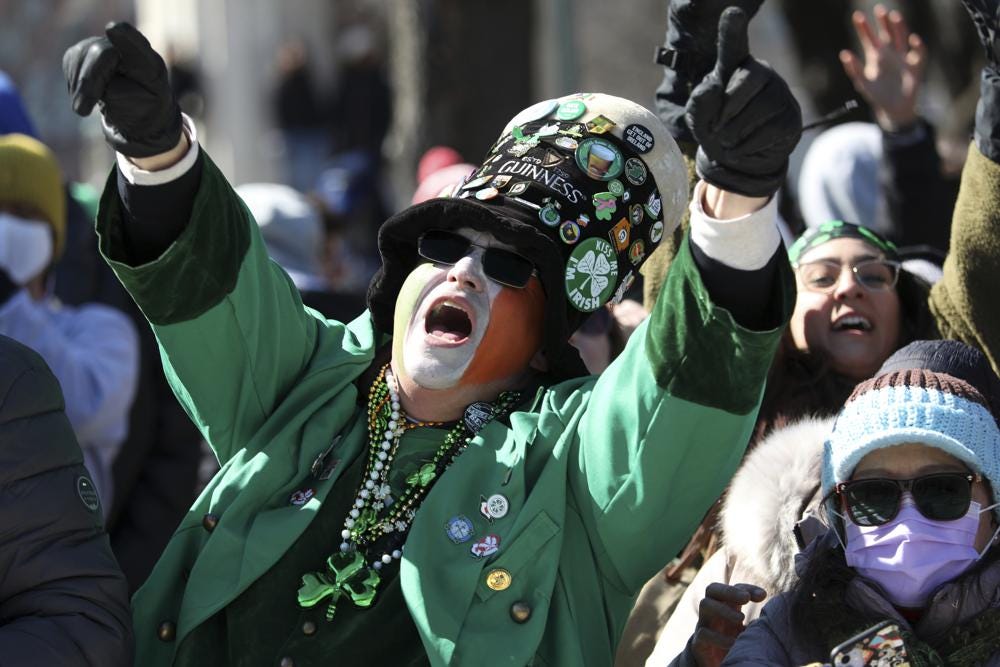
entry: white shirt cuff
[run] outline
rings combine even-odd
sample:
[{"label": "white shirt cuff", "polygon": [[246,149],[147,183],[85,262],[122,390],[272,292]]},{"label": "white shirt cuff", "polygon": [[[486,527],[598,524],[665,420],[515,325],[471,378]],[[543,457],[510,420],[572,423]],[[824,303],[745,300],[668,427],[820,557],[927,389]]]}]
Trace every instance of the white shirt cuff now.
[{"label": "white shirt cuff", "polygon": [[182,114],[182,130],[188,138],[190,146],[187,152],[181,160],[168,168],[156,171],[143,170],[130,161],[127,157],[119,153],[116,154],[118,167],[123,176],[131,185],[148,186],[161,185],[175,180],[192,168],[196,161],[199,152],[197,131],[193,121],[186,114]]},{"label": "white shirt cuff", "polygon": [[777,197],[773,195],[764,207],[752,213],[730,220],[721,220],[710,217],[703,209],[703,200],[706,184],[700,180],[695,187],[690,204],[690,228],[691,240],[709,257],[731,268],[746,271],[762,269],[775,253],[781,241],[781,237],[776,225],[777,219]]}]

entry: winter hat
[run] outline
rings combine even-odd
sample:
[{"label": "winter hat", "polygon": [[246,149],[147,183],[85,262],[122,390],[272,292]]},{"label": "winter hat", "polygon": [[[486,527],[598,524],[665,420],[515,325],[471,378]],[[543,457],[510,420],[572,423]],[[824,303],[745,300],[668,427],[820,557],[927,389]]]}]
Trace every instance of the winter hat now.
[{"label": "winter hat", "polygon": [[443,196],[451,196],[456,188],[464,183],[472,172],[476,170],[476,165],[460,162],[443,167],[429,173],[418,185],[411,200],[411,204],[417,204],[432,198]]},{"label": "winter hat", "polygon": [[[839,414],[824,447],[822,485],[823,495],[831,495],[837,484],[848,480],[863,457],[873,451],[906,443],[918,443],[937,448],[960,460],[989,481],[991,488],[1000,488],[1000,430],[982,394],[966,381],[948,374],[922,369],[892,371],[859,383]],[[993,511],[1000,519],[1000,508]]]},{"label": "winter hat", "polygon": [[418,163],[416,176],[416,180],[419,185],[426,180],[428,176],[435,172],[450,166],[464,162],[463,158],[455,149],[445,146],[435,146],[425,151]]},{"label": "winter hat", "polygon": [[258,224],[270,257],[286,271],[299,289],[316,289],[319,275],[321,271],[320,254],[324,240],[323,225],[316,210],[306,196],[286,185],[271,183],[252,183],[241,185],[235,188],[236,193],[243,199]]},{"label": "winter hat", "polygon": [[0,135],[0,203],[16,202],[29,205],[39,210],[52,228],[54,244],[53,261],[61,255],[65,243],[66,225],[66,195],[63,188],[61,172],[55,157],[45,145],[33,138],[22,134]]},{"label": "winter hat", "polygon": [[881,375],[890,372],[911,369],[924,369],[940,373],[944,373],[969,383],[983,396],[990,411],[996,420],[1000,420],[1000,378],[993,370],[986,356],[979,349],[955,340],[917,340],[899,349],[888,358],[876,374]]},{"label": "winter hat", "polygon": [[0,134],[20,133],[37,139],[37,132],[27,113],[20,95],[14,83],[6,73],[0,70]]},{"label": "winter hat", "polygon": [[369,287],[369,308],[380,330],[391,331],[396,294],[408,274],[422,261],[416,253],[417,240],[425,230],[468,227],[488,232],[502,242],[512,245],[535,264],[548,300],[543,347],[550,371],[558,380],[586,373],[576,351],[566,341],[587,315],[609,302],[618,302],[632,284],[643,261],[679,223],[687,202],[687,171],[677,145],[656,116],[636,103],[610,95],[581,93],[537,103],[519,113],[509,122],[477,171],[451,198],[437,198],[411,207],[386,221],[378,233],[383,265]]},{"label": "winter hat", "polygon": [[[885,225],[887,217],[884,213],[886,205],[880,186],[878,173],[882,152],[882,130],[873,123],[852,122],[838,125],[823,132],[810,144],[798,176],[798,198],[802,215],[807,227],[815,227],[833,219],[857,220],[870,227],[880,224]],[[888,229],[880,227],[879,232],[886,233]]]}]

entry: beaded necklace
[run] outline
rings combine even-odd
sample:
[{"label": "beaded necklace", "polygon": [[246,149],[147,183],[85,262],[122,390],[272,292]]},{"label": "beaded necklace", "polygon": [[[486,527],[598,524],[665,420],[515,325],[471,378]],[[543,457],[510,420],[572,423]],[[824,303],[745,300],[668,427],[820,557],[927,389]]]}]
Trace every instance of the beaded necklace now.
[{"label": "beaded necklace", "polygon": [[[359,608],[372,605],[381,578],[380,572],[384,567],[401,559],[405,540],[416,511],[434,483],[464,449],[483,423],[474,432],[463,418],[449,431],[431,459],[406,477],[404,489],[395,498],[389,480],[389,473],[403,434],[411,429],[423,426],[439,427],[443,422],[422,422],[408,419],[400,405],[395,379],[388,363],[380,371],[369,392],[368,409],[369,448],[365,471],[351,507],[344,521],[339,550],[328,558],[326,570],[304,575],[298,594],[299,605],[308,609],[331,597],[326,614],[327,620],[331,620],[340,597],[349,597]],[[520,392],[502,392],[490,409],[490,419],[505,415],[518,401]],[[374,549],[376,542],[382,543],[380,549]]]}]

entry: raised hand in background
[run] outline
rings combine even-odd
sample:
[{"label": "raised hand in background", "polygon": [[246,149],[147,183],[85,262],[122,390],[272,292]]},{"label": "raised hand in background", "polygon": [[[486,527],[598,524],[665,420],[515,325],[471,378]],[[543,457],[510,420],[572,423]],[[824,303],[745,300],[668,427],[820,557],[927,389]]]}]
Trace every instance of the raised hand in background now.
[{"label": "raised hand in background", "polygon": [[911,126],[917,121],[916,104],[927,59],[926,47],[918,35],[911,33],[902,15],[897,10],[889,11],[882,4],[874,7],[875,28],[861,11],[854,12],[852,19],[861,47],[863,61],[848,49],[840,52],[840,59],[846,73],[857,91],[871,105],[877,121],[883,130],[896,132]]}]

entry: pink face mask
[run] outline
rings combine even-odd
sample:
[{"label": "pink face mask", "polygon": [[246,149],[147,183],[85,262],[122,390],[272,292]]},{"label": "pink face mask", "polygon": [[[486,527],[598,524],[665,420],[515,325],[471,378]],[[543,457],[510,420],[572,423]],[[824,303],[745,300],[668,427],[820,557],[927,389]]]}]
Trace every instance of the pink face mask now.
[{"label": "pink face mask", "polygon": [[847,542],[845,549],[846,563],[862,576],[877,583],[892,603],[898,607],[917,608],[924,606],[931,594],[941,585],[957,578],[979,560],[990,544],[981,552],[977,552],[974,545],[979,525],[979,515],[993,507],[982,508],[973,500],[967,513],[959,519],[952,521],[936,521],[924,517],[907,494],[903,499],[898,515],[886,524],[875,526],[859,526],[846,517],[844,523]]}]

